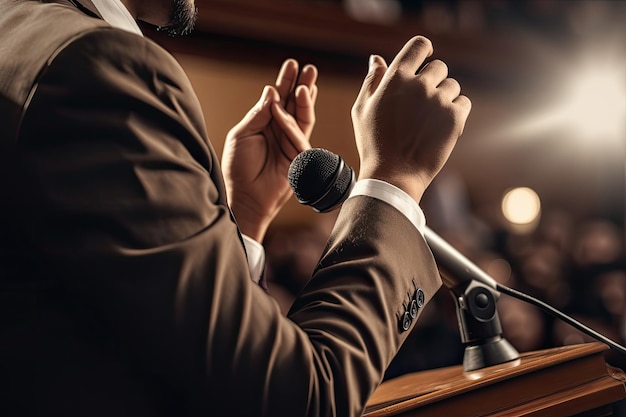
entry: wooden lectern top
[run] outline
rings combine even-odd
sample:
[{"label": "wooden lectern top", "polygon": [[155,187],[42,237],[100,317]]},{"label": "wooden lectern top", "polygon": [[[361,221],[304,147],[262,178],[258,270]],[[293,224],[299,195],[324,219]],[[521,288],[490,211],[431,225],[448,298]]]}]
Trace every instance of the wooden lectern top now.
[{"label": "wooden lectern top", "polygon": [[554,417],[580,415],[598,416],[611,414],[611,404],[626,397],[626,375],[620,370],[607,365],[603,354],[609,348],[604,344],[595,342],[561,347],[521,354],[517,360],[471,372],[464,372],[462,365],[407,374],[384,382],[378,387],[368,403],[363,417],[402,416],[436,417],[451,416],[539,416]]}]

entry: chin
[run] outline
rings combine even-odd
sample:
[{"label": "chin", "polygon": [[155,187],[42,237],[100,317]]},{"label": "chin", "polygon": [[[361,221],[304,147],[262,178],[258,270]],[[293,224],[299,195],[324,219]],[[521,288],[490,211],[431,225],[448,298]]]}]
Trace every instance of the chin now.
[{"label": "chin", "polygon": [[173,0],[169,18],[169,24],[160,28],[160,31],[164,32],[172,36],[184,35],[190,33],[194,28],[197,17],[197,10],[194,0]]}]

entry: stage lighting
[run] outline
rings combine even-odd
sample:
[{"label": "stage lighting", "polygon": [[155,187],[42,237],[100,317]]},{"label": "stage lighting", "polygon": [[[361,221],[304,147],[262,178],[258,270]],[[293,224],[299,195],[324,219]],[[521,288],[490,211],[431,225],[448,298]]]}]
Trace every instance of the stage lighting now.
[{"label": "stage lighting", "polygon": [[502,200],[502,212],[507,221],[516,226],[521,226],[532,225],[538,220],[541,210],[541,203],[539,197],[535,191],[527,187],[519,187],[507,191]]}]

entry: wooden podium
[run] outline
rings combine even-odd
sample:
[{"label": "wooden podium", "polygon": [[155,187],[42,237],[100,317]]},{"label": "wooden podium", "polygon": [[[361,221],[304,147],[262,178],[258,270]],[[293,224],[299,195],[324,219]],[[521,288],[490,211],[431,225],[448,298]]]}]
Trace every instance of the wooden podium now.
[{"label": "wooden podium", "polygon": [[607,364],[604,359],[604,353],[609,347],[598,342],[550,349],[521,354],[518,360],[472,372],[464,372],[462,365],[407,374],[384,382],[377,389],[367,404],[364,417],[400,416],[405,417],[521,416],[546,417],[577,416],[606,416],[612,414],[612,403],[626,397],[626,376],[622,371]]}]

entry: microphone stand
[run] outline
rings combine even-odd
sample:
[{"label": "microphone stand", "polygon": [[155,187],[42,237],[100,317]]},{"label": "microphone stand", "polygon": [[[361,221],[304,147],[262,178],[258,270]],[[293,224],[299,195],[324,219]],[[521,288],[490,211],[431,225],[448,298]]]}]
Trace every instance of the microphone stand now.
[{"label": "microphone stand", "polygon": [[468,372],[503,363],[513,361],[519,358],[519,353],[502,335],[502,328],[497,309],[497,301],[500,297],[497,282],[482,270],[468,260],[440,237],[427,227],[424,232],[424,236],[431,249],[440,270],[443,282],[452,294],[455,301],[458,324],[462,343],[465,347],[463,363],[464,370]]},{"label": "microphone stand", "polygon": [[444,284],[448,287],[455,299],[459,326],[462,342],[466,346],[463,364],[466,372],[519,359],[519,354],[506,339],[502,338],[502,330],[496,307],[497,301],[502,293],[533,305],[623,354],[626,354],[626,348],[544,302],[528,295],[500,284],[470,261],[426,226],[424,236],[431,249],[440,270]]},{"label": "microphone stand", "polygon": [[465,347],[463,362],[464,371],[468,372],[519,359],[519,353],[502,335],[502,329],[496,306],[500,293],[482,283],[472,280],[449,288],[455,300],[458,325],[462,342]]}]

